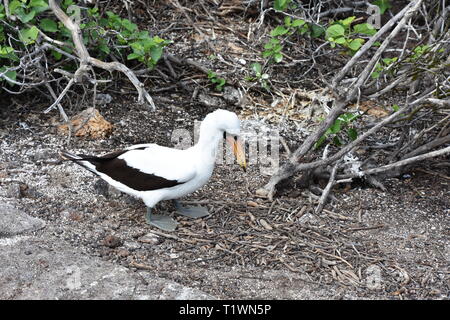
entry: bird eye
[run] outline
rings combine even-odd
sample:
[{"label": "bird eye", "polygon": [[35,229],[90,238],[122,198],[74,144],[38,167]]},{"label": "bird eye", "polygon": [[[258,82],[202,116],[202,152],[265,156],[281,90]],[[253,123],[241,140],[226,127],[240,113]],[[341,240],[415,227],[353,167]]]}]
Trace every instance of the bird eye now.
[{"label": "bird eye", "polygon": [[223,139],[226,139],[226,132],[224,130],[223,135]]},{"label": "bird eye", "polygon": [[237,141],[238,139],[238,137],[236,136],[234,136],[234,140]]}]

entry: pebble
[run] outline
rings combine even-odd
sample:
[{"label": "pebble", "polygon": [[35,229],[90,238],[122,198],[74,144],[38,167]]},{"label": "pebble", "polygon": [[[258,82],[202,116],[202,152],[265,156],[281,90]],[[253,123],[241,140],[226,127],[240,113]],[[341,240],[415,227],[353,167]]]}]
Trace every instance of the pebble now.
[{"label": "pebble", "polygon": [[139,238],[138,241],[149,244],[153,245],[157,245],[161,243],[162,241],[162,239],[158,236],[152,233],[149,233]]},{"label": "pebble", "polygon": [[118,237],[113,235],[109,235],[105,237],[102,242],[103,245],[110,248],[115,248],[121,245],[122,243],[121,239]]},{"label": "pebble", "polygon": [[259,220],[259,221],[262,226],[267,230],[273,230],[273,228],[266,220],[262,219]]},{"label": "pebble", "polygon": [[223,98],[228,102],[234,105],[238,105],[240,102],[242,98],[242,97],[239,91],[233,87],[229,86],[225,86],[224,89]]},{"label": "pebble", "polygon": [[33,231],[41,229],[46,225],[45,221],[38,218],[32,217],[24,212],[17,209],[8,204],[0,203],[0,237],[10,237],[15,235]]},{"label": "pebble", "polygon": [[141,245],[138,243],[134,241],[125,241],[123,244],[123,246],[127,249],[131,251],[136,250],[141,248]]},{"label": "pebble", "polygon": [[117,256],[121,257],[125,257],[129,256],[130,252],[128,250],[124,249],[120,249],[119,251],[118,249]]},{"label": "pebble", "polygon": [[20,184],[17,183],[13,183],[9,185],[6,190],[6,197],[19,199],[23,196],[22,195]]}]

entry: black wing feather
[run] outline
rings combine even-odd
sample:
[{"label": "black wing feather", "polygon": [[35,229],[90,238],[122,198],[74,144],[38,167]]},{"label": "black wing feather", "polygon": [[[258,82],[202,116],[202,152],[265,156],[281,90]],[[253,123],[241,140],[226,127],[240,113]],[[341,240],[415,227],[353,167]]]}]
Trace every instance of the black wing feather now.
[{"label": "black wing feather", "polygon": [[[121,155],[130,150],[123,150],[110,153],[99,157],[80,154],[76,156],[66,152],[62,152],[61,155],[66,159],[71,160],[94,173],[98,174],[98,172],[102,173],[134,190],[141,191],[149,191],[173,187],[183,183],[176,180],[171,180],[152,174],[145,173],[135,168],[128,166],[125,160],[117,158]],[[95,166],[96,172],[83,165],[82,161],[87,161]],[[134,150],[145,149],[145,147],[133,149]]]}]

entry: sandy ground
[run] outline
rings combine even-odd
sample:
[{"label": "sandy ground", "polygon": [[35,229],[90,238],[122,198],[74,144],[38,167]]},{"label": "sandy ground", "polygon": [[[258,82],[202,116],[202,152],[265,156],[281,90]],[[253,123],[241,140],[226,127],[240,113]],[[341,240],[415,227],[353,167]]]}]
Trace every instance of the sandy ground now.
[{"label": "sandy ground", "polygon": [[[273,203],[255,196],[255,192],[267,179],[255,165],[244,175],[236,165],[218,165],[210,182],[205,187],[184,199],[207,206],[212,213],[209,217],[193,221],[177,216],[180,226],[174,233],[165,233],[148,226],[144,219],[145,206],[136,200],[110,189],[91,174],[70,163],[58,163],[57,151],[61,149],[99,154],[136,143],[153,142],[171,146],[170,135],[172,124],[191,130],[194,120],[202,118],[209,110],[205,108],[155,112],[143,111],[131,104],[104,107],[101,112],[114,126],[113,134],[105,139],[74,138],[66,145],[67,137],[57,133],[49,118],[36,111],[5,110],[0,125],[0,202],[18,208],[31,216],[45,221],[45,227],[27,234],[37,241],[42,241],[69,257],[99,261],[108,269],[121,268],[122,272],[167,280],[215,298],[246,299],[446,299],[449,295],[449,227],[450,189],[444,171],[412,171],[400,179],[386,180],[387,191],[383,192],[358,183],[335,190],[336,200],[320,215],[311,214],[314,202],[310,193],[296,187],[295,182],[281,190]],[[4,261],[23,263],[23,252],[35,242],[17,241],[16,248]],[[170,203],[162,203],[157,210],[171,214],[174,210]],[[27,263],[34,266],[39,263],[39,255],[26,255]],[[49,290],[57,295],[59,282],[48,281]],[[26,289],[23,295],[12,293],[4,298],[28,297]],[[98,290],[89,297],[107,297]],[[59,297],[76,298],[73,292]],[[1,281],[8,283],[7,279],[3,272]],[[153,298],[168,296],[148,295]],[[139,298],[136,294],[126,298]]]}]

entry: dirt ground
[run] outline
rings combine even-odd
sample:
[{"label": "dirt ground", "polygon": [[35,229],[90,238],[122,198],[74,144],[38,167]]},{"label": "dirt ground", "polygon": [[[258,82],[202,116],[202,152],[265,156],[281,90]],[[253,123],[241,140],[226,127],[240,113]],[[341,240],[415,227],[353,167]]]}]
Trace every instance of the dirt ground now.
[{"label": "dirt ground", "polygon": [[[0,201],[10,204],[46,221],[51,233],[41,230],[36,233],[72,245],[88,255],[101,258],[139,273],[151,273],[222,299],[448,299],[450,292],[449,264],[450,256],[450,195],[448,167],[438,167],[439,159],[413,169],[402,176],[384,181],[387,191],[379,191],[359,181],[334,189],[335,198],[320,215],[312,214],[318,197],[299,186],[294,178],[280,190],[273,202],[255,195],[255,191],[266,183],[269,177],[260,173],[259,166],[251,165],[245,174],[237,165],[218,165],[208,185],[182,200],[208,207],[212,215],[195,221],[175,216],[180,225],[174,233],[165,233],[145,224],[145,204],[109,188],[96,177],[76,165],[59,161],[58,151],[63,149],[73,152],[101,154],[139,143],[156,143],[172,147],[171,134],[175,128],[192,131],[194,123],[219,106],[234,111],[244,119],[276,128],[292,149],[302,141],[313,123],[303,121],[299,107],[304,102],[293,103],[289,94],[280,89],[276,98],[254,91],[246,91],[246,100],[235,104],[226,103],[206,79],[190,66],[176,68],[179,73],[179,86],[172,89],[170,81],[159,79],[156,73],[146,84],[158,108],[154,113],[134,103],[137,94],[125,79],[100,90],[113,96],[113,103],[97,106],[100,112],[114,127],[112,134],[103,139],[72,137],[59,133],[56,128],[59,121],[57,110],[43,114],[49,103],[38,98],[15,97],[1,100],[0,107]],[[194,59],[210,69],[224,74],[233,86],[245,90],[241,83],[250,62],[260,60],[260,49],[245,40],[257,18],[249,12],[243,21],[240,11],[217,16],[219,11],[210,12],[216,20],[197,24],[205,34],[200,34],[187,22],[182,12],[174,13],[161,5],[155,12],[149,28],[162,31],[161,36],[175,41],[167,50],[180,57]],[[91,99],[80,90],[69,94],[63,104],[70,117],[91,106]],[[295,64],[290,68],[274,68],[273,84],[306,71],[307,65]],[[292,79],[290,89],[316,91],[316,86],[307,79]],[[192,92],[199,82],[200,92],[219,99],[210,105]],[[170,203],[161,203],[156,210],[173,215],[174,209]],[[322,57],[316,62],[332,64],[341,59]],[[268,33],[268,27],[256,31],[255,40]],[[281,160],[287,157],[285,148],[280,147]]]},{"label": "dirt ground", "polygon": [[[145,206],[138,201],[110,190],[94,176],[71,163],[55,164],[58,150],[70,148],[73,152],[86,151],[98,153],[145,141],[152,141],[171,146],[168,134],[171,123],[184,119],[182,127],[189,129],[193,120],[208,112],[205,108],[187,109],[174,113],[161,109],[155,112],[143,111],[131,104],[110,106],[101,111],[115,126],[113,134],[105,140],[75,138],[69,147],[65,146],[66,136],[57,134],[49,116],[42,115],[38,108],[24,112],[13,108],[4,111],[1,123],[0,199],[52,224],[57,230],[51,235],[57,241],[68,242],[90,255],[97,256],[140,272],[150,272],[221,298],[263,298],[288,299],[311,298],[356,298],[381,299],[418,298],[439,299],[448,298],[449,288],[448,268],[449,250],[449,179],[420,171],[413,171],[403,179],[388,179],[386,192],[356,184],[336,191],[336,200],[319,216],[310,214],[311,203],[306,193],[295,187],[283,189],[273,203],[255,196],[255,191],[268,179],[259,173],[258,167],[250,167],[247,173],[240,171],[237,165],[218,165],[209,184],[184,200],[195,201],[207,206],[213,215],[194,221],[178,217],[181,226],[170,235],[148,226],[144,219]],[[162,203],[157,210],[171,214],[173,209],[169,203]]]}]

